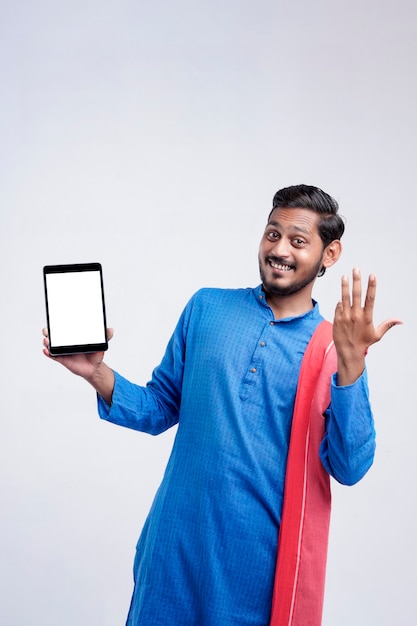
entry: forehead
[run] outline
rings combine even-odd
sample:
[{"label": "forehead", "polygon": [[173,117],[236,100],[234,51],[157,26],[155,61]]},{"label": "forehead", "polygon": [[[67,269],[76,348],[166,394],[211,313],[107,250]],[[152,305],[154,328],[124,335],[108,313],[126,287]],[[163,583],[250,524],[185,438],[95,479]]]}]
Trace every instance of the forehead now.
[{"label": "forehead", "polygon": [[268,220],[268,224],[276,226],[286,230],[301,230],[313,234],[318,233],[318,229],[319,215],[314,211],[310,209],[300,208],[277,208],[273,210]]}]

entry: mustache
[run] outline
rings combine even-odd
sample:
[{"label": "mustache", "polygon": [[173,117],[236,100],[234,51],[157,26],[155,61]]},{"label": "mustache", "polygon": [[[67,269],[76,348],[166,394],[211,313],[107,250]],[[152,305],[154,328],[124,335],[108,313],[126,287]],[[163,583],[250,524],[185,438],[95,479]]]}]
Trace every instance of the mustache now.
[{"label": "mustache", "polygon": [[272,262],[273,263],[282,265],[286,265],[294,269],[295,269],[296,265],[293,263],[288,262],[288,260],[281,257],[277,257],[273,255],[269,255],[264,259],[268,262]]}]

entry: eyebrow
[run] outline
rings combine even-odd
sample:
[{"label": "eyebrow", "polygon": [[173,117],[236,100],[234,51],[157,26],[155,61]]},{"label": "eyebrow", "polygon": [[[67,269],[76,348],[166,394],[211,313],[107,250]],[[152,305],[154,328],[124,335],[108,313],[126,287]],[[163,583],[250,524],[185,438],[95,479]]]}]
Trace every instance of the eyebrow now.
[{"label": "eyebrow", "polygon": [[[305,228],[298,226],[294,225],[289,228],[289,230],[300,232],[307,235],[311,235],[312,231],[306,228]],[[271,222],[268,222],[267,226],[273,226],[278,228],[282,228],[281,224],[279,222],[273,221],[269,221]]]}]

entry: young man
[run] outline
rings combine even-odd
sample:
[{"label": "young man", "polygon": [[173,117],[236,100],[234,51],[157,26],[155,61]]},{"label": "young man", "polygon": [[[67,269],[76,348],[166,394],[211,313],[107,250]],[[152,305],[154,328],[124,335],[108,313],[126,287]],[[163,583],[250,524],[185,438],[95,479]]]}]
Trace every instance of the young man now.
[{"label": "young man", "polygon": [[[364,358],[369,347],[400,321],[392,318],[375,328],[372,315],[377,281],[371,275],[362,308],[360,273],[354,269],[351,299],[347,276],[342,278],[342,297],[336,308],[331,342],[331,325],[323,321],[311,292],[316,278],[339,259],[344,226],[335,200],[316,187],[300,185],[277,191],[259,249],[259,264],[262,284],[255,288],[233,290],[201,289],[187,305],[170,340],[164,358],[145,388],[132,384],[104,364],[102,354],[78,355],[55,358],[69,369],[87,380],[97,391],[100,417],[115,423],[155,435],[178,423],[178,431],[166,471],[138,543],[134,567],[135,585],[127,623],[131,626],[257,626],[292,624],[319,626],[321,619],[330,499],[329,474],[343,484],[355,484],[372,465],[375,443],[373,420],[369,403]],[[49,356],[47,337],[44,352]]]}]

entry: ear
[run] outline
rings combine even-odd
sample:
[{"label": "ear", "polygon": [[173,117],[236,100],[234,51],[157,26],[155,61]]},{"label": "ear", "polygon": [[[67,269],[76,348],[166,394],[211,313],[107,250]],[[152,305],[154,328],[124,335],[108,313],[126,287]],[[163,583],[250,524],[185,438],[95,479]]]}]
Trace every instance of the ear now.
[{"label": "ear", "polygon": [[327,245],[323,252],[322,265],[325,268],[331,267],[339,258],[341,254],[342,250],[342,246],[340,240],[334,240],[329,244]]}]

